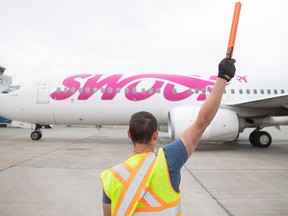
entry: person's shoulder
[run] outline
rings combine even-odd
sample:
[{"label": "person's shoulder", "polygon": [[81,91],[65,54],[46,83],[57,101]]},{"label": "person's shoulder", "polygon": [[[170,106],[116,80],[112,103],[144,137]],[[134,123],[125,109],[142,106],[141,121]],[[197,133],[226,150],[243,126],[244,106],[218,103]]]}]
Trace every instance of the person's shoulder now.
[{"label": "person's shoulder", "polygon": [[173,141],[165,146],[163,149],[166,150],[173,148],[178,148],[181,147],[179,148],[184,147],[185,148],[183,141],[181,139],[177,139]]},{"label": "person's shoulder", "polygon": [[178,154],[182,155],[187,156],[187,152],[185,147],[184,144],[181,139],[178,139],[166,145],[163,149],[166,156],[171,154],[173,155]]},{"label": "person's shoulder", "polygon": [[173,170],[180,170],[181,168],[185,163],[188,159],[188,157],[186,149],[181,139],[177,139],[179,140],[174,140],[174,141],[167,145],[163,148],[166,158],[168,166],[169,172]]}]

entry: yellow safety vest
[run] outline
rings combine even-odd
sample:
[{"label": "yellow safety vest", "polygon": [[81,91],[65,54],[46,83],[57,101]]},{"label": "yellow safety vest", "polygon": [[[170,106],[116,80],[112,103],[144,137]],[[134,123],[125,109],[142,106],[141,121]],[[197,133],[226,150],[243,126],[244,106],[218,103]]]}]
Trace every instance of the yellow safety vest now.
[{"label": "yellow safety vest", "polygon": [[171,184],[168,168],[165,155],[163,149],[160,148],[157,157],[152,153],[144,153],[133,156],[123,163],[105,171],[101,174],[101,178],[104,190],[106,194],[111,200],[111,210],[112,216],[126,216],[135,215],[139,216],[154,215],[172,216],[181,215],[180,193],[176,192]]}]

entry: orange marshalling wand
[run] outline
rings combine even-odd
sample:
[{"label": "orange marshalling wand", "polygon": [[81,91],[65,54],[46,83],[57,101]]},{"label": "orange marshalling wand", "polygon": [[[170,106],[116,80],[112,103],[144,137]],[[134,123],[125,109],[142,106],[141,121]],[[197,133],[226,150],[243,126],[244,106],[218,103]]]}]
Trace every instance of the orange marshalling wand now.
[{"label": "orange marshalling wand", "polygon": [[236,35],[238,24],[240,13],[241,8],[241,4],[242,3],[239,2],[235,3],[235,7],[234,12],[232,24],[231,28],[229,41],[228,46],[227,52],[226,55],[227,58],[232,58],[233,51],[235,42]]}]

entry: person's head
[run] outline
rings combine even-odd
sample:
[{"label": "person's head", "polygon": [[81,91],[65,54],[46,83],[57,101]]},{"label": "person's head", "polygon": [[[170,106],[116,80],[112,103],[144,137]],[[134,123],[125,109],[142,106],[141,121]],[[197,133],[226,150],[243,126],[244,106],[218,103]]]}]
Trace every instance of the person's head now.
[{"label": "person's head", "polygon": [[143,144],[151,144],[152,141],[156,139],[157,140],[158,133],[157,126],[157,120],[154,115],[148,112],[143,111],[135,113],[131,116],[129,124],[129,128],[128,135],[131,139],[134,144],[136,143]]}]

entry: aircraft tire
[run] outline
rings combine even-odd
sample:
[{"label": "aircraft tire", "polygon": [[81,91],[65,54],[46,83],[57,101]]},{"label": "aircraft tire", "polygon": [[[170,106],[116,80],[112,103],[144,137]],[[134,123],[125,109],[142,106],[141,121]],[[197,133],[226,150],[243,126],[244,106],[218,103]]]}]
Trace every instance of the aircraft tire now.
[{"label": "aircraft tire", "polygon": [[40,140],[42,137],[42,133],[39,131],[33,131],[30,136],[32,140]]},{"label": "aircraft tire", "polygon": [[254,131],[250,133],[249,138],[250,143],[254,146],[255,146],[255,140],[254,142],[255,138],[255,134],[258,132],[254,130]]},{"label": "aircraft tire", "polygon": [[259,131],[255,133],[254,138],[255,145],[258,147],[262,147],[266,148],[270,146],[272,142],[272,138],[270,134],[268,132],[264,131]]}]

